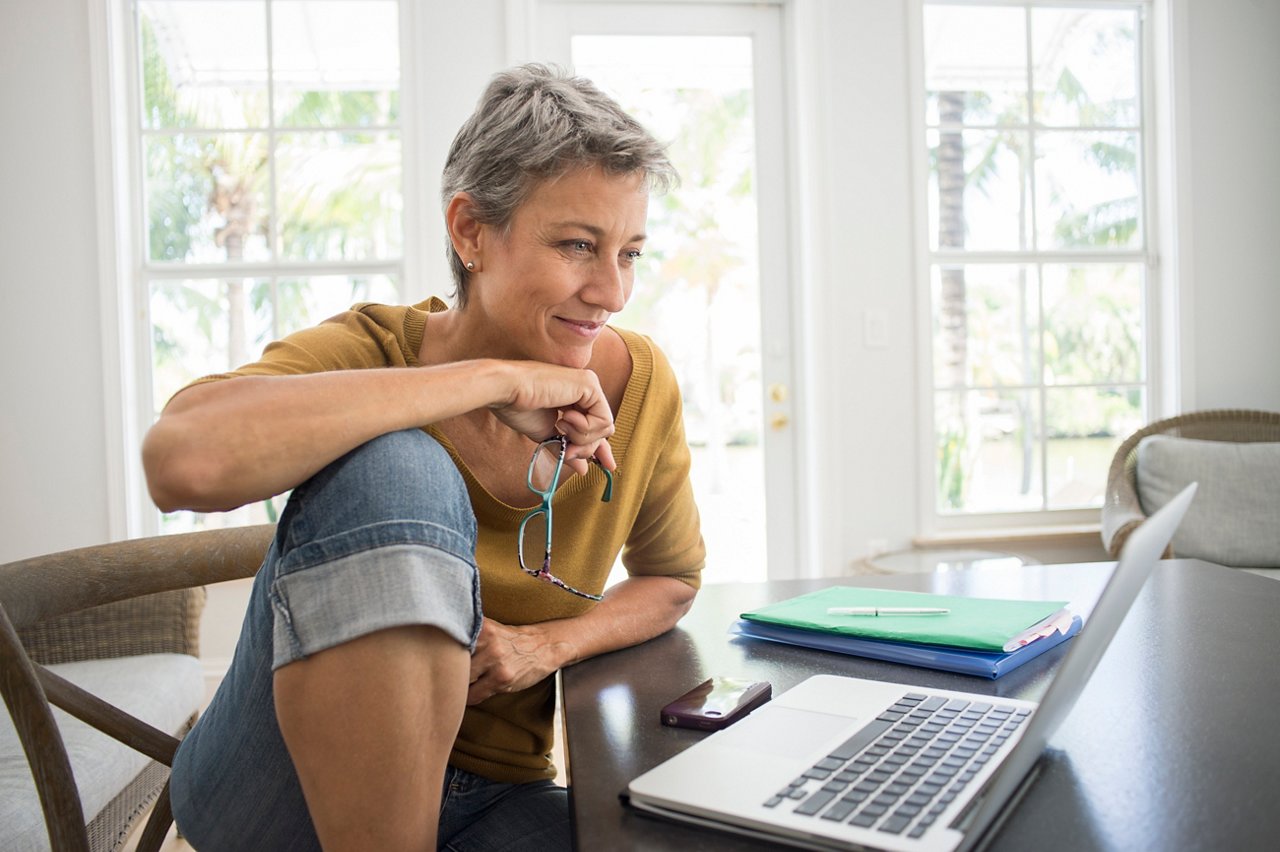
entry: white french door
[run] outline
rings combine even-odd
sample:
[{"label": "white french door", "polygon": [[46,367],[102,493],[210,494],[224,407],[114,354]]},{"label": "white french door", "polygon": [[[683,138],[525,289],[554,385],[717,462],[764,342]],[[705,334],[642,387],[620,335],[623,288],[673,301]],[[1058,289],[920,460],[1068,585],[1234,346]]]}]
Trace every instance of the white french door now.
[{"label": "white french door", "polygon": [[593,80],[664,141],[683,180],[678,188],[650,202],[649,241],[631,302],[615,322],[652,336],[672,361],[683,389],[686,427],[694,458],[692,475],[709,551],[705,581],[750,581],[803,575],[799,552],[796,396],[788,235],[781,7],[777,5],[591,2],[580,0],[542,0],[526,10],[531,54],[508,58],[556,63]]}]

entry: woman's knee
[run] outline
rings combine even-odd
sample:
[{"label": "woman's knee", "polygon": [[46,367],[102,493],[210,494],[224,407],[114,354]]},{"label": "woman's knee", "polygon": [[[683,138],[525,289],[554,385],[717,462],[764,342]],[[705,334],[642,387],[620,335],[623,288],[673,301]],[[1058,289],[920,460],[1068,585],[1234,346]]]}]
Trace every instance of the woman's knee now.
[{"label": "woman's knee", "polygon": [[464,645],[473,645],[481,623],[478,578],[475,566],[476,521],[464,483],[446,450],[430,436],[416,430],[386,434],[356,449],[331,464],[295,490],[280,521],[274,558],[263,567],[270,575],[269,593],[272,610],[272,663],[275,667],[376,630],[407,624],[426,624],[442,628]]},{"label": "woman's knee", "polygon": [[466,499],[465,483],[452,459],[444,448],[434,437],[419,429],[412,429],[383,434],[354,449],[325,468],[317,477],[337,487],[352,489],[363,494],[394,494],[401,491],[410,496],[429,493]]},{"label": "woman's knee", "polygon": [[388,475],[408,468],[424,475],[436,475],[448,472],[456,473],[456,467],[445,449],[433,436],[421,429],[406,429],[381,435],[352,450],[338,462],[346,464],[356,463],[376,475]]},{"label": "woman's knee", "polygon": [[282,523],[291,521],[290,515],[300,513],[308,517],[303,526],[311,528],[311,536],[339,531],[318,529],[332,522],[346,529],[391,521],[422,521],[440,525],[474,540],[475,520],[465,483],[451,457],[436,439],[419,428],[384,434],[356,448],[330,464],[296,489]]}]

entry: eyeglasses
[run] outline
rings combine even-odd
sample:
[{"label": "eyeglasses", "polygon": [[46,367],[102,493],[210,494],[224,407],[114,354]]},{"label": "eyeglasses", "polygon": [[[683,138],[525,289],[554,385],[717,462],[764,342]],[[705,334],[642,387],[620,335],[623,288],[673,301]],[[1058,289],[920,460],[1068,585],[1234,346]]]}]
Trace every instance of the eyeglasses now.
[{"label": "eyeglasses", "polygon": [[[552,584],[575,595],[592,600],[601,601],[603,596],[586,593],[570,586],[550,572],[552,517],[552,497],[558,485],[566,454],[567,440],[564,436],[557,436],[540,443],[534,453],[528,469],[527,484],[529,489],[542,498],[542,505],[532,510],[521,522],[518,533],[518,553],[520,568],[529,575]],[[612,473],[593,458],[592,462],[599,465],[607,480],[601,502],[610,502],[613,482]],[[540,569],[530,569],[526,560],[526,549],[532,557],[544,543],[544,556]]]}]

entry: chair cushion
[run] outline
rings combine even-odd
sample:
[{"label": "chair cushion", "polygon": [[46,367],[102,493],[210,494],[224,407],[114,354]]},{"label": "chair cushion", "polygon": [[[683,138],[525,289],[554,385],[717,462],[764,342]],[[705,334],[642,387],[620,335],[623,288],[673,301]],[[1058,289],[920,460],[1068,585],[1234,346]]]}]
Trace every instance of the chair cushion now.
[{"label": "chair cushion", "polygon": [[[177,654],[156,654],[51,665],[48,669],[166,733],[180,731],[204,701],[204,686],[201,665],[195,657]],[[86,820],[91,820],[150,762],[149,758],[54,707],[54,712],[74,773]],[[15,728],[7,712],[0,714],[0,826],[4,826],[3,850],[49,850],[49,842],[35,785]]]},{"label": "chair cushion", "polygon": [[1280,443],[1235,443],[1155,435],[1142,439],[1137,448],[1137,488],[1143,511],[1150,516],[1194,480],[1199,483],[1197,494],[1171,544],[1176,555],[1202,559],[1233,567],[1280,567],[1280,455]]}]

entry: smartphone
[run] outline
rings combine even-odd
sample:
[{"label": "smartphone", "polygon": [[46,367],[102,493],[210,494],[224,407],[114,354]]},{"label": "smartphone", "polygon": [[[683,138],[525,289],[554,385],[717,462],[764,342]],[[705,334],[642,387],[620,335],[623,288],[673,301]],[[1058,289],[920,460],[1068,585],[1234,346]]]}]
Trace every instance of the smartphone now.
[{"label": "smartphone", "polygon": [[771,683],[731,677],[712,677],[663,707],[661,713],[662,725],[707,730],[719,730],[740,719],[771,698]]}]

